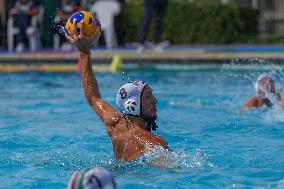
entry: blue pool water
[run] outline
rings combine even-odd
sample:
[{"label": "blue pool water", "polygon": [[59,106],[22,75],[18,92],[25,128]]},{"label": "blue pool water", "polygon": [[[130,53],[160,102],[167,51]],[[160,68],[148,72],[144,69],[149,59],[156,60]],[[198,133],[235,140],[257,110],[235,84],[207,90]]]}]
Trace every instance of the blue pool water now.
[{"label": "blue pool water", "polygon": [[[166,152],[158,149],[144,157],[145,161],[140,160],[124,163],[114,161],[111,142],[106,133],[104,126],[89,106],[84,97],[79,73],[24,72],[20,73],[0,73],[0,188],[35,188],[60,189],[66,188],[69,178],[75,170],[93,166],[102,166],[110,170],[114,176],[119,189],[140,188],[163,188],[167,189],[182,188],[284,188],[284,113],[277,108],[243,111],[239,108],[250,96],[254,95],[253,81],[257,78],[258,74],[269,71],[275,76],[278,84],[283,84],[281,71],[256,69],[235,67],[225,66],[197,68],[193,67],[178,69],[170,68],[163,71],[151,70],[127,71],[123,74],[97,73],[97,77],[103,97],[114,105],[114,98],[119,87],[130,79],[141,79],[146,81],[151,85],[158,100],[158,121],[159,129],[155,132],[165,137],[168,142],[172,152]],[[168,169],[160,169],[147,163],[156,155],[163,155],[168,161]]]}]

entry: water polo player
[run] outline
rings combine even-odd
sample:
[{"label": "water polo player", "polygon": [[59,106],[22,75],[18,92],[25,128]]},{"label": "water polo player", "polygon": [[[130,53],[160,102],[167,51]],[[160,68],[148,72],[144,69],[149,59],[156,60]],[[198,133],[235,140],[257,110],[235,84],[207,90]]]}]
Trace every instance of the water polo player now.
[{"label": "water polo player", "polygon": [[105,168],[99,167],[95,167],[97,168],[88,168],[80,171],[76,171],[72,176],[70,180],[68,185],[68,189],[114,189],[116,188],[116,184],[112,175]]},{"label": "water polo player", "polygon": [[116,101],[119,111],[115,110],[109,103],[102,99],[100,93],[98,85],[93,73],[92,66],[90,60],[91,55],[90,52],[90,46],[97,39],[100,34],[100,30],[97,30],[92,37],[86,37],[81,30],[79,35],[74,32],[73,35],[66,35],[66,38],[74,45],[75,45],[80,52],[80,56],[83,64],[82,67],[82,78],[84,91],[86,98],[93,109],[94,109],[105,125],[108,133],[112,141],[115,158],[119,160],[133,160],[144,154],[154,146],[159,145],[166,149],[168,148],[168,144],[163,137],[153,134],[151,131],[157,128],[155,121],[157,117],[156,105],[157,101],[153,95],[152,90],[148,84],[142,81],[137,81],[123,85],[119,90],[117,94]]},{"label": "water polo player", "polygon": [[271,75],[264,74],[260,76],[259,76],[255,85],[256,95],[251,98],[243,105],[243,109],[248,109],[254,107],[254,108],[266,106],[267,107],[271,107],[274,105],[273,104],[277,103],[281,105],[282,109],[284,108],[284,104],[282,99],[284,99],[284,95],[283,97],[284,92],[283,90],[279,93],[276,92],[275,86],[275,82]]}]

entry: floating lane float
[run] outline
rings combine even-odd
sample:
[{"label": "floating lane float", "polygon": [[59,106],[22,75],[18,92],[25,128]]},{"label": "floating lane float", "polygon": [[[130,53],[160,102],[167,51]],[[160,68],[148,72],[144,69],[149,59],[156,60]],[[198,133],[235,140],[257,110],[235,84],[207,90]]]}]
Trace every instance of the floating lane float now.
[{"label": "floating lane float", "polygon": [[[31,71],[42,71],[61,72],[69,72],[80,71],[81,69],[81,63],[82,62],[78,61],[77,65],[71,64],[73,65],[59,64],[54,65],[44,64],[40,65],[28,64],[21,64],[1,65],[0,63],[0,71],[3,72],[12,72]],[[121,71],[123,68],[123,64],[121,58],[117,53],[113,58],[112,61],[111,65],[93,65],[93,67],[94,71],[99,72],[113,72],[113,73]]]}]

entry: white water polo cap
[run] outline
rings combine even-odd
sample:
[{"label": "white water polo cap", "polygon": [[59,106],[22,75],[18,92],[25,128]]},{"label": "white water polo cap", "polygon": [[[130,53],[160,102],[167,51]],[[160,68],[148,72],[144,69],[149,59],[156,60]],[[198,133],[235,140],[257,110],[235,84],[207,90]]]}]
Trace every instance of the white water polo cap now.
[{"label": "white water polo cap", "polygon": [[142,81],[133,81],[135,82],[128,83],[122,86],[119,90],[116,97],[116,104],[120,112],[130,115],[141,116],[141,95],[143,91],[144,88],[148,85],[146,82]]},{"label": "white water polo cap", "polygon": [[264,74],[259,76],[256,83],[255,84],[255,89],[258,95],[263,96],[264,96],[268,93],[275,93],[275,83],[273,77],[267,74]]},{"label": "white water polo cap", "polygon": [[91,168],[80,171],[75,172],[71,178],[69,182],[69,184],[68,189],[115,189],[116,185],[114,180],[112,176],[106,169],[101,167],[96,167],[98,168]]}]

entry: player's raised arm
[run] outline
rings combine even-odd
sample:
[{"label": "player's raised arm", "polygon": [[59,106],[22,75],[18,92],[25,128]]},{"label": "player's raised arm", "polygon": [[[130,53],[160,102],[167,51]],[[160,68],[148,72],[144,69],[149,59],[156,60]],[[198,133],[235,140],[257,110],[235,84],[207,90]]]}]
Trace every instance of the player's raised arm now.
[{"label": "player's raised arm", "polygon": [[82,21],[80,24],[80,32],[78,35],[76,27],[73,31],[68,31],[66,37],[69,41],[71,43],[80,51],[80,57],[82,61],[82,79],[84,90],[85,96],[91,106],[96,112],[105,124],[107,127],[109,135],[111,134],[111,130],[113,126],[115,126],[118,121],[120,121],[122,115],[114,109],[111,105],[101,98],[101,97],[98,85],[92,69],[90,58],[91,58],[90,48],[93,43],[98,40],[99,36],[100,36],[101,30],[100,26],[96,27],[96,31],[94,33],[91,37],[86,36],[84,29],[84,25]]},{"label": "player's raised arm", "polygon": [[101,97],[97,81],[95,77],[93,72],[92,67],[90,60],[90,53],[81,52],[82,66],[82,79],[84,91],[86,98],[91,106],[96,112],[107,126],[109,126],[113,127],[121,118],[121,114],[116,111],[111,105],[101,98]]}]

